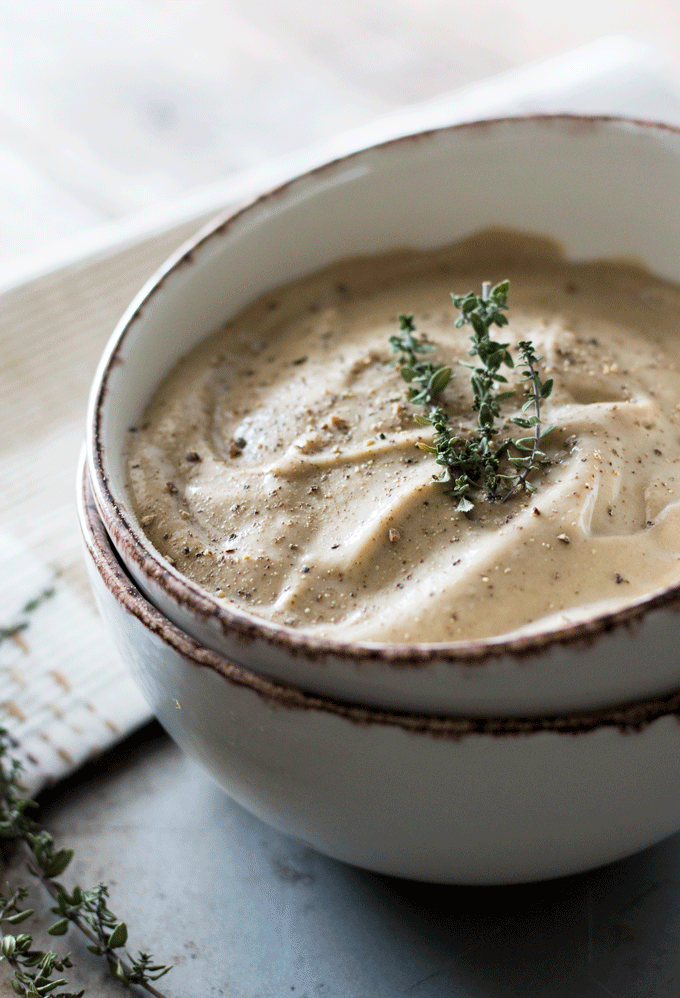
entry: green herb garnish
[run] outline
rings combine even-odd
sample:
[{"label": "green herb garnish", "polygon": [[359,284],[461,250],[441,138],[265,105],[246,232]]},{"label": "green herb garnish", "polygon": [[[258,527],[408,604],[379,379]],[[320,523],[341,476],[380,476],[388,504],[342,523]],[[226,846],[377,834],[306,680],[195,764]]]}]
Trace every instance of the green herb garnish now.
[{"label": "green herb garnish", "polygon": [[425,336],[418,338],[414,337],[415,327],[412,315],[399,315],[401,336],[393,335],[389,340],[398,356],[396,363],[402,378],[409,383],[408,400],[414,404],[424,405],[433,403],[433,398],[445,388],[452,375],[452,369],[444,365],[436,366],[428,362],[419,362],[416,355],[429,353],[435,350],[435,346],[429,342]]},{"label": "green herb garnish", "polygon": [[528,382],[522,413],[533,409],[532,415],[513,417],[512,422],[524,429],[533,429],[532,435],[497,441],[499,430],[495,424],[501,414],[501,403],[516,395],[513,390],[497,390],[509,381],[499,370],[504,366],[510,369],[516,366],[507,344],[491,340],[490,329],[507,325],[506,311],[509,282],[505,280],[489,290],[488,283],[483,284],[481,298],[472,292],[451,297],[461,314],[454,325],[458,328],[469,324],[472,328],[470,356],[479,358],[480,364],[465,364],[471,371],[472,409],[478,412],[477,431],[465,436],[452,433],[448,425],[449,415],[436,399],[451,380],[452,370],[448,366],[419,361],[417,355],[431,352],[436,348],[423,336],[417,337],[412,314],[399,316],[401,335],[390,337],[401,376],[409,385],[408,400],[414,404],[432,407],[427,415],[415,416],[417,423],[434,427],[433,446],[419,442],[420,449],[433,454],[442,470],[435,480],[448,485],[444,492],[458,500],[457,509],[467,514],[474,506],[475,499],[481,492],[488,501],[505,501],[520,491],[535,492],[535,485],[528,479],[531,473],[550,463],[540,446],[541,442],[554,427],[541,430],[541,402],[552,394],[553,380],[541,382],[537,370],[539,360],[530,341],[518,343],[522,380]]},{"label": "green herb garnish", "polygon": [[[21,611],[22,617],[26,617],[36,611],[43,603],[55,596],[55,588],[49,587],[27,602],[23,607]],[[9,625],[0,625],[0,644],[7,640],[14,638],[29,627],[29,621],[25,619],[21,619]]]},{"label": "green herb garnish", "polygon": [[[21,763],[11,756],[8,731],[0,727],[0,839],[20,845],[28,854],[28,872],[39,880],[56,902],[50,909],[56,920],[47,931],[52,936],[64,935],[71,924],[88,938],[90,951],[106,960],[113,976],[126,987],[136,983],[156,998],[165,998],[152,984],[172,968],[156,963],[151,955],[140,951],[134,958],[126,949],[128,927],[108,909],[108,888],[101,883],[89,891],[76,886],[70,892],[55,879],[63,874],[71,862],[73,850],[65,848],[57,849],[51,835],[26,814],[38,805],[25,797],[21,781]],[[84,992],[56,991],[68,984],[59,974],[73,966],[70,956],[34,948],[32,935],[26,932],[15,933],[14,928],[31,917],[34,911],[24,906],[27,890],[20,888],[8,894],[0,893],[0,962],[6,961],[15,973],[10,984],[15,994],[29,998],[42,998],[47,995],[57,998],[82,998]]]}]

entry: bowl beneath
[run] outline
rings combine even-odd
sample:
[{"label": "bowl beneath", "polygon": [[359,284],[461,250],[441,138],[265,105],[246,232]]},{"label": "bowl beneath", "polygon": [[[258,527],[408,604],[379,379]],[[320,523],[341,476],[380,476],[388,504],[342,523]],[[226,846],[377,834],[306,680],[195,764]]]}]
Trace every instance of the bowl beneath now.
[{"label": "bowl beneath", "polygon": [[259,818],[330,856],[378,872],[443,883],[498,884],[536,880],[574,873],[623,857],[680,829],[680,692],[604,710],[533,717],[451,717],[384,711],[334,702],[261,677],[221,657],[182,632],[147,601],[120,564],[99,516],[85,470],[79,472],[79,513],[89,573],[97,601],[122,657],[130,666],[148,702],[168,732],[236,800]]}]

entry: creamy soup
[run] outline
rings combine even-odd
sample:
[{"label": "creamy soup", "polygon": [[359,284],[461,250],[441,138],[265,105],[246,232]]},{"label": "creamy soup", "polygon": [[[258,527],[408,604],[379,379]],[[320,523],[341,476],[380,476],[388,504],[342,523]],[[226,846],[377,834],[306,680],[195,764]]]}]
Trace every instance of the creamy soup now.
[{"label": "creamy soup", "polygon": [[[148,538],[173,566],[225,603],[277,624],[345,642],[437,642],[482,638],[522,630],[563,627],[600,611],[613,610],[680,581],[680,289],[633,265],[615,262],[569,263],[550,242],[506,233],[487,232],[446,249],[428,252],[405,251],[345,261],[266,295],[189,353],[159,386],[139,426],[130,431],[129,476],[135,511]],[[441,397],[454,429],[467,434],[477,426],[467,368],[470,328],[456,329],[451,292],[464,293],[508,277],[511,282],[507,328],[492,335],[511,344],[530,338],[541,357],[541,378],[554,378],[554,393],[543,404],[544,425],[557,424],[544,446],[552,465],[531,475],[536,492],[493,503],[480,499],[466,515],[432,478],[441,469],[416,444],[431,441],[433,431],[413,419],[422,410],[410,404],[389,343],[401,313],[409,313],[436,348],[433,358],[450,364],[454,374]],[[525,397],[517,375],[507,372],[517,396],[503,404],[503,417],[517,416]],[[500,428],[517,436],[523,432],[505,422]]]}]

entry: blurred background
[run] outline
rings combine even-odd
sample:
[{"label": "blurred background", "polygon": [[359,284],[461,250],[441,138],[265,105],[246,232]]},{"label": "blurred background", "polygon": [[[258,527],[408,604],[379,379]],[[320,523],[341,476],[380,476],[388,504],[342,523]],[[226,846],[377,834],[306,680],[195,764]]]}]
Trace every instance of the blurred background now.
[{"label": "blurred background", "polygon": [[676,0],[577,0],[553,4],[538,0],[347,0],[326,4],[310,0],[0,0],[0,265],[15,261],[88,230],[370,120],[390,110],[472,84],[481,79],[560,52],[608,34],[624,33],[653,47],[667,76],[680,84],[680,3]]}]

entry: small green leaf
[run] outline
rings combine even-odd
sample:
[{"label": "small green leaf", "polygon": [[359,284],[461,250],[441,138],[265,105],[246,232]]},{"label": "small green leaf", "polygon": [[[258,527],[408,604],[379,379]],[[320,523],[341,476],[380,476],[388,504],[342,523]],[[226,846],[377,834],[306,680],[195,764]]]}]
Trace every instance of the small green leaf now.
[{"label": "small green leaf", "polygon": [[52,981],[38,987],[36,989],[41,996],[49,994],[58,987],[66,986],[66,979],[57,979],[59,980]]},{"label": "small green leaf", "polygon": [[441,367],[435,372],[430,380],[430,390],[433,395],[442,391],[448,384],[452,375],[452,369],[449,367]]},{"label": "small green leaf", "polygon": [[554,379],[550,379],[542,384],[540,394],[542,399],[547,399],[550,395],[552,391],[554,383]]},{"label": "small green leaf", "polygon": [[470,501],[470,500],[463,496],[464,497],[460,497],[459,501],[456,507],[456,510],[464,513],[468,512],[474,508],[474,503]]},{"label": "small green leaf", "polygon": [[11,958],[15,951],[16,947],[16,940],[14,936],[10,935],[5,935],[2,941],[2,948],[1,946],[2,953],[5,958]]},{"label": "small green leaf", "polygon": [[51,860],[44,868],[44,873],[47,878],[52,879],[62,874],[66,869],[70,863],[73,857],[73,849],[61,849],[53,856]]},{"label": "small green leaf", "polygon": [[69,921],[66,917],[56,923],[50,928],[48,930],[48,934],[55,936],[60,936],[66,934],[69,925]]},{"label": "small green leaf", "polygon": [[117,923],[110,935],[108,941],[108,946],[112,949],[118,948],[123,946],[126,944],[128,936],[128,932],[126,924],[122,921]]},{"label": "small green leaf", "polygon": [[151,980],[157,980],[169,973],[172,968],[172,964],[168,966],[160,965],[149,968],[153,973],[148,975]]},{"label": "small green leaf", "polygon": [[123,968],[121,961],[117,960],[118,961],[110,961],[109,965],[112,975],[118,980],[125,985],[129,984],[128,978]]},{"label": "small green leaf", "polygon": [[417,391],[414,389],[409,389],[409,399],[412,404],[425,404],[429,399],[429,393],[425,390]]},{"label": "small green leaf", "polygon": [[19,924],[30,917],[34,914],[34,910],[28,909],[6,917],[2,920],[14,925]]}]

